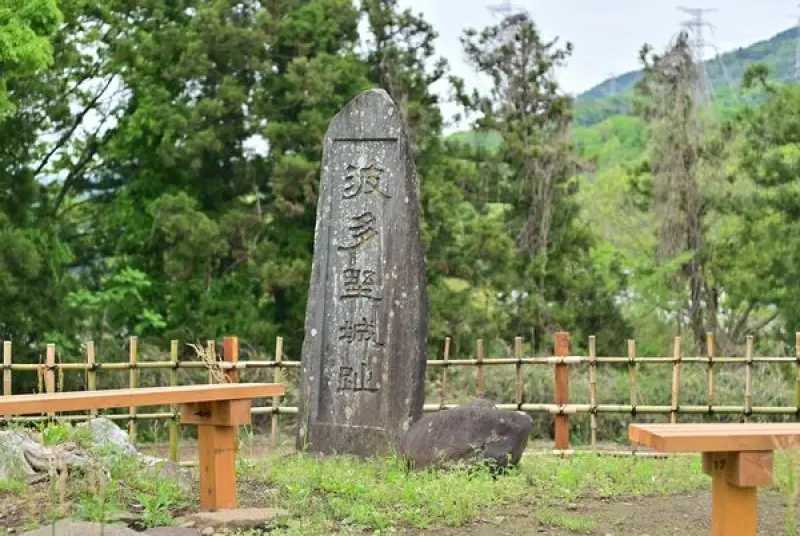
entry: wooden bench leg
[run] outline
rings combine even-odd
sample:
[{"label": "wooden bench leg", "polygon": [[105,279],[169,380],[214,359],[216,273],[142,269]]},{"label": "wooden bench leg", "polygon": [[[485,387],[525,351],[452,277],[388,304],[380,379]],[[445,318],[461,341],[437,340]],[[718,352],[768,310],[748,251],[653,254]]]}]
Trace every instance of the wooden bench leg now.
[{"label": "wooden bench leg", "polygon": [[703,470],[712,477],[712,514],[710,535],[715,536],[756,536],[758,519],[757,498],[757,487],[770,484],[772,480],[772,452],[726,452],[722,453],[703,453]]},{"label": "wooden bench leg", "polygon": [[210,511],[235,508],[237,503],[236,488],[236,428],[227,426],[200,425],[198,429],[199,449],[199,464],[200,504],[202,509]]},{"label": "wooden bench leg", "polygon": [[237,503],[236,480],[237,427],[251,422],[250,414],[251,400],[237,400],[183,405],[181,411],[181,423],[198,425],[200,504],[202,509],[209,511],[235,508]]}]

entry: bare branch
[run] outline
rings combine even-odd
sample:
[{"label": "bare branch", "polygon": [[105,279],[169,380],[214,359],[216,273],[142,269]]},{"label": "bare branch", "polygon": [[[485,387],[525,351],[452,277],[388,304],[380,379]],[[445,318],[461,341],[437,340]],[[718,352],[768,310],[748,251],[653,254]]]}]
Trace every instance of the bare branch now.
[{"label": "bare branch", "polygon": [[49,163],[52,157],[62,148],[66,145],[83,122],[88,113],[96,108],[99,101],[111,85],[116,77],[112,75],[104,86],[92,99],[76,117],[68,130],[62,134],[60,138],[46,155],[34,171],[34,175],[38,176]]}]

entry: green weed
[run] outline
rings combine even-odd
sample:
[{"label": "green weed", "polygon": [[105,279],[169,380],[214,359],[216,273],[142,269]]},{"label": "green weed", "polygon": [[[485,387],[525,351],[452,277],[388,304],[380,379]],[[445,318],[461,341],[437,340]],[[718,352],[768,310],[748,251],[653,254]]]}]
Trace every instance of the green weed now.
[{"label": "green weed", "polygon": [[26,491],[28,487],[26,482],[22,479],[13,478],[4,480],[0,479],[0,494],[22,495]]},{"label": "green weed", "polygon": [[[339,531],[384,531],[403,526],[426,530],[441,527],[458,527],[501,506],[512,504],[528,505],[533,497],[537,497],[537,505],[555,507],[582,497],[634,497],[646,495],[677,493],[708,487],[709,478],[701,472],[699,459],[692,457],[677,457],[665,459],[611,458],[587,453],[567,458],[543,457],[525,457],[520,467],[494,480],[488,470],[454,470],[407,472],[403,463],[394,457],[362,461],[347,457],[329,457],[322,459],[302,454],[279,458],[268,457],[249,464],[241,476],[278,490],[274,505],[287,509],[293,515],[287,526],[272,534],[323,534]],[[587,525],[589,520],[567,515],[561,524]]]},{"label": "green weed", "polygon": [[41,431],[42,435],[42,441],[44,445],[51,446],[62,444],[66,442],[70,436],[70,428],[68,425],[60,423],[50,423],[42,427]]},{"label": "green weed", "polygon": [[574,532],[584,532],[592,530],[596,527],[597,523],[594,519],[584,516],[573,515],[548,508],[540,511],[537,515],[540,522],[546,525],[552,526],[561,527]]}]

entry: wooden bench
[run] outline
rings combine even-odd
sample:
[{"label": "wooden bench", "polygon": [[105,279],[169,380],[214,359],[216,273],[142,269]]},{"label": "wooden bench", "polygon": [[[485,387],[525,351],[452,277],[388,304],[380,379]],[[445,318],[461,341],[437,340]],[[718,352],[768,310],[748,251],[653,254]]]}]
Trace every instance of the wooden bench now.
[{"label": "wooden bench", "polygon": [[663,452],[702,452],[703,471],[712,477],[712,504],[711,535],[716,536],[755,536],[757,532],[757,487],[773,484],[773,451],[800,447],[800,423],[716,423],[712,424],[630,424],[629,429],[629,438],[631,442]]},{"label": "wooden bench", "polygon": [[285,391],[284,384],[258,384],[230,383],[224,384],[70,392],[0,397],[0,416],[35,414],[143,406],[179,405],[181,409],[180,419],[182,424],[198,425],[200,502],[201,508],[209,511],[236,508],[236,427],[251,423],[251,399],[284,395]]}]

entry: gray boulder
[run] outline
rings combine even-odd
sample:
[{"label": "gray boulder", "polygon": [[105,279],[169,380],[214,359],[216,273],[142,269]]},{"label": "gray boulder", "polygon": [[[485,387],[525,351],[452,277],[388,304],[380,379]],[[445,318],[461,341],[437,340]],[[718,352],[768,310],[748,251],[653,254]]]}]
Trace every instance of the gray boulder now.
[{"label": "gray boulder", "polygon": [[21,479],[28,479],[42,473],[46,473],[51,470],[59,470],[63,467],[76,468],[84,468],[89,461],[76,445],[69,443],[52,447],[46,446],[35,440],[32,434],[8,430],[0,432],[0,480]]},{"label": "gray boulder", "polygon": [[44,445],[39,435],[24,431],[8,430],[0,431],[0,480],[24,480],[35,482],[48,478],[51,472],[66,469],[71,473],[97,466],[106,470],[119,460],[126,459],[134,460],[145,470],[176,483],[188,492],[194,489],[196,480],[191,470],[169,461],[139,453],[126,431],[107,419],[95,418],[77,426],[76,429],[84,433],[87,446],[83,447],[73,442],[68,442],[56,445]]},{"label": "gray boulder", "polygon": [[190,492],[193,488],[195,480],[190,470],[170,461],[140,453],[131,440],[127,432],[110,420],[102,418],[94,418],[78,425],[78,428],[87,428],[91,438],[93,454],[97,455],[104,464],[108,466],[122,457],[132,457],[137,459],[144,467],[160,477],[176,482],[183,489]]},{"label": "gray boulder", "polygon": [[455,462],[488,463],[495,471],[518,465],[526,446],[533,424],[531,417],[520,412],[499,410],[489,400],[478,398],[471,402],[452,409],[427,414],[413,424],[400,440],[398,452],[411,468],[418,469],[443,465]]}]

